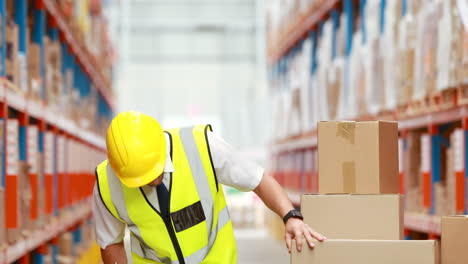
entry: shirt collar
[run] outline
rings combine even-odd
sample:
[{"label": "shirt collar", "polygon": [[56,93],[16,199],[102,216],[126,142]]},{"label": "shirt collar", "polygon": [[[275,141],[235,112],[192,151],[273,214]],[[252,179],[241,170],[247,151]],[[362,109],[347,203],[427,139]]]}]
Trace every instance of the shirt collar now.
[{"label": "shirt collar", "polygon": [[171,146],[171,142],[168,134],[166,133],[164,133],[166,142],[166,161],[164,171],[166,173],[170,173],[175,171],[171,158],[170,152]]}]

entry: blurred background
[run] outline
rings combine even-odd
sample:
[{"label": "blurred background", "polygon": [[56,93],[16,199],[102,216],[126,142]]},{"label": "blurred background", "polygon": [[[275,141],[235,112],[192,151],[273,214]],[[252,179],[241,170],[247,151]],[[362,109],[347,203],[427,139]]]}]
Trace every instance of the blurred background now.
[{"label": "blurred background", "polygon": [[234,0],[158,1],[120,1],[120,5],[112,2],[107,10],[113,26],[119,58],[115,73],[115,84],[117,96],[117,106],[119,110],[135,109],[152,115],[162,122],[164,127],[172,127],[203,122],[212,123],[216,130],[228,141],[242,148],[262,151],[267,140],[271,122],[266,84],[265,21],[263,17],[264,10],[262,1]]},{"label": "blurred background", "polygon": [[[294,206],[300,209],[300,196],[305,193],[318,193],[317,122],[321,120],[399,120],[399,165],[400,193],[405,194],[405,238],[410,239],[440,239],[440,215],[468,214],[466,168],[468,104],[468,3],[463,0],[155,0],[0,0],[0,130],[3,135],[0,139],[0,263],[100,263],[99,248],[95,241],[90,199],[95,182],[94,167],[105,158],[105,133],[111,119],[120,111],[137,110],[154,117],[166,128],[211,123],[214,131],[244,155],[265,168],[285,189]],[[226,187],[226,194],[239,248],[239,263],[288,263],[289,256],[283,241],[284,229],[281,219],[266,208],[256,195]]]}]

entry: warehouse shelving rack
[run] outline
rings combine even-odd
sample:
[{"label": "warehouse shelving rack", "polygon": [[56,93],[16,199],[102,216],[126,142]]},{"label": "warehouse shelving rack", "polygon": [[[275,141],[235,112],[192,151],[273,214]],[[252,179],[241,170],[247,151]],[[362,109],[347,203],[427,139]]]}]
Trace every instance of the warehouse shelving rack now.
[{"label": "warehouse shelving rack", "polygon": [[[435,215],[434,185],[441,181],[441,145],[443,140],[440,133],[448,123],[460,122],[464,131],[463,142],[463,163],[456,172],[456,210],[458,214],[468,214],[468,169],[468,154],[468,106],[464,92],[468,86],[466,81],[462,87],[454,87],[447,89],[447,93],[431,95],[426,100],[431,103],[426,108],[415,111],[410,103],[402,107],[373,116],[366,116],[356,117],[356,121],[375,120],[393,120],[398,122],[401,144],[405,145],[407,131],[419,129],[426,129],[430,136],[428,153],[421,153],[429,158],[428,171],[422,174],[423,187],[422,192],[424,208],[428,213],[420,213],[404,212],[405,234],[414,231],[427,234],[431,238],[436,238],[440,236],[441,230],[440,217]],[[275,167],[269,169],[282,185],[286,185],[288,195],[295,206],[299,208],[301,194],[318,192],[317,137],[317,130],[304,133],[275,141],[270,146],[270,157]],[[322,1],[314,9],[310,9],[304,17],[300,17],[290,23],[292,26],[288,27],[276,43],[272,43],[268,49],[269,65],[274,73],[282,64],[281,59],[287,57],[303,39],[314,35],[313,31],[317,29],[323,20],[331,16],[338,10],[342,10],[348,15],[348,19],[352,19],[352,12],[366,4],[364,0]],[[285,155],[299,163],[299,166],[289,165],[285,168],[283,164]],[[406,177],[400,165],[401,194],[405,193],[405,183]],[[310,168],[303,169],[306,164],[313,164]],[[299,155],[301,159],[294,159],[295,155]],[[345,43],[347,51],[349,43]],[[402,8],[407,8],[405,3]]]},{"label": "warehouse shelving rack", "polygon": [[297,18],[286,30],[284,36],[280,37],[279,43],[274,47],[269,47],[268,51],[269,59],[270,63],[276,62],[288,52],[291,48],[297,44],[299,40],[305,38],[310,31],[318,26],[319,22],[323,20],[331,11],[339,6],[342,0],[328,0],[324,2],[317,7],[310,8],[305,15]]},{"label": "warehouse shelving rack", "polygon": [[72,228],[76,223],[84,220],[90,217],[91,211],[91,204],[88,202],[79,206],[72,215],[65,216],[44,227],[43,229],[35,231],[27,238],[19,242],[4,249],[0,257],[0,263],[11,263],[21,258],[27,253],[37,249],[41,251],[40,246],[52,240],[60,234]]},{"label": "warehouse shelving rack", "polygon": [[[69,184],[74,172],[60,172],[58,163],[59,153],[57,143],[60,138],[83,145],[105,155],[105,142],[103,137],[93,132],[82,129],[69,119],[64,116],[58,109],[50,107],[41,101],[30,100],[25,94],[18,92],[19,89],[6,79],[5,62],[6,47],[5,42],[5,27],[0,31],[2,42],[0,46],[1,55],[0,90],[0,119],[4,120],[1,130],[7,132],[8,118],[14,118],[19,120],[19,156],[21,161],[28,162],[28,125],[34,125],[38,127],[37,152],[44,153],[46,133],[53,133],[53,170],[49,180],[47,175],[43,175],[43,183],[36,179],[38,185],[33,187],[33,197],[38,188],[52,188],[49,200],[51,218],[40,228],[28,231],[28,235],[21,238],[13,244],[5,245],[0,245],[0,264],[7,263],[28,263],[32,260],[36,263],[43,263],[46,251],[46,245],[52,245],[52,252],[57,253],[58,235],[66,231],[80,232],[78,225],[91,217],[91,211],[90,192],[74,191],[65,197],[56,188],[47,184]],[[41,73],[43,81],[45,76],[43,36],[47,34],[53,39],[60,40],[71,61],[63,67],[74,67],[75,85],[78,89],[96,89],[100,99],[98,109],[99,113],[108,117],[112,115],[114,104],[114,98],[111,88],[111,81],[105,78],[99,68],[96,60],[86,47],[74,34],[54,0],[14,0],[15,7],[14,18],[19,30],[19,51],[27,55],[26,26],[28,3],[32,4],[34,9],[32,35],[31,40],[41,47]],[[2,25],[6,25],[6,0],[0,0],[0,12]],[[6,188],[7,207],[11,206],[7,198],[16,198],[19,194]],[[4,150],[2,159],[4,164],[2,174],[6,174],[7,165],[5,159],[9,150]],[[79,176],[94,177],[94,168],[89,168],[88,174]],[[2,177],[1,186],[4,186],[6,175]],[[42,98],[44,96],[44,85],[41,85]],[[67,209],[59,214],[58,208]],[[6,208],[6,216],[8,219],[8,208]],[[78,234],[76,240],[81,240]],[[33,199],[33,203],[38,202]]]},{"label": "warehouse shelving rack", "polygon": [[56,1],[52,0],[38,0],[37,5],[38,9],[45,9],[52,19],[52,23],[57,25],[60,33],[60,39],[68,44],[73,54],[75,54],[87,75],[89,75],[91,79],[98,91],[104,98],[107,104],[113,109],[114,100],[112,92],[110,88],[111,87],[110,80],[106,79],[98,69],[96,61],[98,60],[93,56],[90,53],[83,43],[79,42],[72,32],[64,17],[58,9]]}]

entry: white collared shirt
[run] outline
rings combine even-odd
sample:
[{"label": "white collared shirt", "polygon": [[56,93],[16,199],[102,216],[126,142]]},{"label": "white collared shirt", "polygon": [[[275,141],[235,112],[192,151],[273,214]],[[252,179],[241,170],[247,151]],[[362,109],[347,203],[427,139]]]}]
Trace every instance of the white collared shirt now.
[{"label": "white collared shirt", "polygon": [[[264,169],[253,162],[237,151],[222,139],[212,132],[208,132],[208,140],[214,167],[218,181],[223,184],[243,191],[252,191],[257,187],[263,177]],[[100,197],[96,185],[93,192],[93,214],[95,219],[96,237],[97,242],[103,250],[108,246],[122,241],[125,233],[125,224],[116,219],[105,207]],[[163,183],[169,188],[171,172],[174,172],[174,167],[170,158],[170,141],[168,135],[166,134],[167,157],[163,177]],[[159,207],[155,188],[148,186],[143,188],[145,193],[154,206]]]}]

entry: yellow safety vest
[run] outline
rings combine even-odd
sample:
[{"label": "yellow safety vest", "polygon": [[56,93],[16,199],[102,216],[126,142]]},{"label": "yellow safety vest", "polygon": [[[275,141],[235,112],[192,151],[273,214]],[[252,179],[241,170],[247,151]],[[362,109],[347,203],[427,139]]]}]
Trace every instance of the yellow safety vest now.
[{"label": "yellow safety vest", "polygon": [[187,128],[173,129],[165,132],[169,134],[171,150],[170,154],[175,170],[171,176],[171,183],[169,188],[170,198],[170,216],[164,218],[154,206],[157,202],[147,197],[147,188],[155,188],[148,186],[137,188],[129,188],[122,184],[113,171],[107,160],[98,165],[96,171],[99,194],[110,213],[119,220],[126,223],[131,233],[131,245],[134,264],[145,263],[164,263],[193,264],[197,263],[210,264],[228,264],[237,263],[236,245],[231,222],[222,187],[216,177],[207,138],[207,132],[212,130],[210,125],[201,125]]}]

